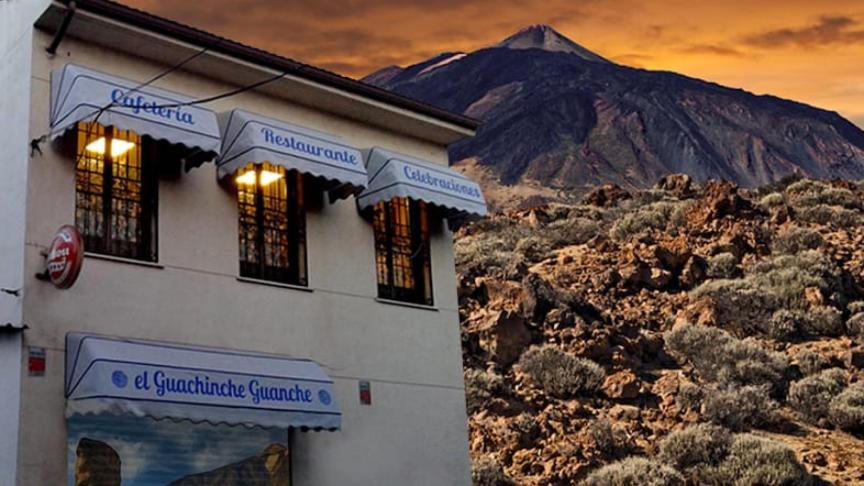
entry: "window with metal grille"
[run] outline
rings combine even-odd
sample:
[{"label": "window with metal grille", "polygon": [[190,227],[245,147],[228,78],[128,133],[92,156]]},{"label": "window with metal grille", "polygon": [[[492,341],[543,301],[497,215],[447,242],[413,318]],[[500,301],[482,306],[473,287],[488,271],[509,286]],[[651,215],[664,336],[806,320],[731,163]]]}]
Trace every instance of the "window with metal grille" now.
[{"label": "window with metal grille", "polygon": [[236,180],[238,191],[239,217],[239,245],[240,275],[244,277],[297,285],[307,286],[305,219],[303,177],[296,171],[285,171],[282,167],[266,164],[251,164],[238,174]]},{"label": "window with metal grille", "polygon": [[152,154],[150,145],[134,132],[100,125],[95,123],[78,123],[75,142],[76,150],[76,224],[84,239],[86,251],[96,253],[148,261],[157,261],[156,235],[157,221],[157,190],[158,184],[154,161],[145,159]]},{"label": "window with metal grille", "polygon": [[405,198],[395,198],[390,201],[378,203],[374,207],[373,225],[375,237],[376,261],[379,297],[389,299],[425,305],[433,305],[429,240],[428,211],[426,203]]}]

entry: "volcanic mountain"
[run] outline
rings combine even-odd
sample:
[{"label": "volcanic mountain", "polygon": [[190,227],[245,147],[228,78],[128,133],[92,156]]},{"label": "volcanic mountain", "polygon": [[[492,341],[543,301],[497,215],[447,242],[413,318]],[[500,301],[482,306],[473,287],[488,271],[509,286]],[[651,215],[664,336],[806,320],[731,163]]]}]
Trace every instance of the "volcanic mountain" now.
[{"label": "volcanic mountain", "polygon": [[498,44],[469,53],[445,53],[408,67],[390,66],[367,76],[364,81],[448,110],[479,118],[484,122],[476,137],[451,147],[451,163],[479,174],[491,192],[499,181],[515,193],[529,186],[537,189],[536,193],[565,199],[582,194],[595,184],[612,182],[627,188],[646,188],[668,173],[687,173],[699,181],[715,178],[727,179],[749,188],[795,174],[818,178],[864,178],[864,132],[838,114],[774,96],[762,96],[673,73],[632,68],[608,61],[543,24],[523,29]]}]

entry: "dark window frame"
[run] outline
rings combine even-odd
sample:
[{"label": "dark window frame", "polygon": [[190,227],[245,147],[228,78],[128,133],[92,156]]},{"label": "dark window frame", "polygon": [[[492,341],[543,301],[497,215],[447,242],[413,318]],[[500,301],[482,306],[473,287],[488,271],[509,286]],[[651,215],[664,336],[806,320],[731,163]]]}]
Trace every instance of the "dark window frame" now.
[{"label": "dark window frame", "polygon": [[377,203],[372,209],[372,216],[375,245],[375,255],[378,291],[379,298],[427,306],[434,306],[431,257],[430,232],[430,208],[425,202],[407,198],[394,198],[389,201]]},{"label": "dark window frame", "polygon": [[[139,135],[132,131],[91,123],[79,123],[72,137],[75,157],[75,222],[84,239],[85,252],[150,262],[158,262],[158,185],[159,173],[155,163],[159,153],[157,145],[147,137]],[[112,143],[116,139],[132,141],[137,145],[116,159],[110,155]],[[87,152],[85,146],[101,137],[105,138],[104,154],[95,155]]]},{"label": "dark window frame", "polygon": [[[252,170],[256,171],[255,184],[242,184],[236,181],[238,204],[238,256],[240,277],[304,287],[308,287],[308,261],[306,223],[305,181],[302,174],[294,170],[285,171],[282,167],[264,163],[248,165],[240,174]],[[282,178],[263,187],[259,184],[261,173],[264,169],[282,174]],[[285,188],[284,194],[278,194],[281,187]],[[284,203],[284,212],[279,208]],[[284,222],[278,219],[285,217]],[[284,227],[279,227],[282,222]]]}]

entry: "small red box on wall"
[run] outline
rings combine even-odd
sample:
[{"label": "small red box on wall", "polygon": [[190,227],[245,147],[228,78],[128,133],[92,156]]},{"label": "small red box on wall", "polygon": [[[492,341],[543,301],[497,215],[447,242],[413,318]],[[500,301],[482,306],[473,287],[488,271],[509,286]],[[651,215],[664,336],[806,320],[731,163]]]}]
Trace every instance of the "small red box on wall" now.
[{"label": "small red box on wall", "polygon": [[371,405],[371,387],[369,381],[359,381],[359,393],[360,403],[364,405]]},{"label": "small red box on wall", "polygon": [[44,376],[46,368],[46,356],[44,348],[34,347],[30,347],[28,354],[28,372],[30,376]]}]

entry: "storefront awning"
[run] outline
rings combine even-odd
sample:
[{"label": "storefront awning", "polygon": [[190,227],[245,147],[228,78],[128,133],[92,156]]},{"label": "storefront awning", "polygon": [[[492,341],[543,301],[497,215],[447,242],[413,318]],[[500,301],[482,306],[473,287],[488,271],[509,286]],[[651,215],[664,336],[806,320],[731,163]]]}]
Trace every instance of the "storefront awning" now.
[{"label": "storefront awning", "polygon": [[381,201],[388,201],[395,197],[404,197],[421,200],[444,209],[453,216],[484,216],[487,212],[486,204],[479,185],[465,176],[446,167],[430,162],[376,147],[372,149],[368,157],[367,170],[370,176],[367,189],[358,196],[358,203],[361,209],[369,207]]},{"label": "storefront awning", "polygon": [[180,419],[207,423],[286,428],[290,427],[334,430],[340,428],[341,414],[335,399],[333,382],[315,361],[263,354],[149,341],[125,339],[69,332],[66,338],[66,365],[65,390],[67,402],[67,416],[96,413],[129,414],[141,417]]},{"label": "storefront awning", "polygon": [[223,142],[222,154],[217,162],[220,177],[228,177],[248,164],[266,162],[282,166],[287,170],[295,170],[328,180],[334,185],[350,187],[349,193],[357,193],[367,185],[367,175],[360,151],[353,147],[337,136],[302,127],[241,110],[219,114]]},{"label": "storefront awning", "polygon": [[51,138],[56,138],[81,121],[87,122],[96,120],[104,126],[113,126],[174,144],[180,144],[190,149],[196,149],[202,153],[195,155],[198,161],[214,158],[220,151],[220,135],[215,113],[198,105],[188,105],[194,98],[149,86],[140,87],[142,83],[113,76],[74,64],[68,64],[53,71],[51,75],[51,97],[50,116]]}]

